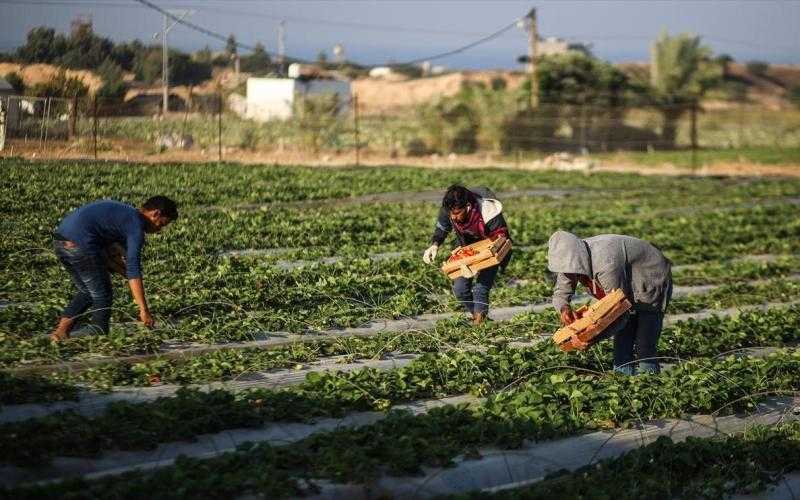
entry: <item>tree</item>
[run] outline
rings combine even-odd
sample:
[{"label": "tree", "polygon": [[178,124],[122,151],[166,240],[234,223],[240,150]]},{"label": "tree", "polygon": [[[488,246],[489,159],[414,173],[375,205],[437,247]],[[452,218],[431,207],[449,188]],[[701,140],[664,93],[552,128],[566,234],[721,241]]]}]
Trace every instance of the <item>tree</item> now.
[{"label": "tree", "polygon": [[328,58],[326,53],[323,49],[318,53],[317,58],[317,64],[324,68],[326,66]]},{"label": "tree", "polygon": [[[602,146],[617,142],[616,132],[622,127],[631,85],[627,76],[611,64],[579,52],[541,57],[537,71],[540,106],[535,111],[551,120],[558,122],[553,124],[552,128],[557,129],[561,123],[567,123],[571,132],[571,146],[588,147],[590,142],[597,142]],[[538,124],[538,129],[545,130],[544,124]],[[530,117],[525,116],[524,120],[531,121]]]},{"label": "tree", "polygon": [[207,45],[198,51],[194,54],[194,58],[196,61],[201,63],[212,64],[213,58],[213,54],[209,46]]},{"label": "tree", "polygon": [[13,88],[15,93],[20,95],[24,94],[25,90],[25,85],[23,80],[20,75],[16,72],[10,72],[3,77]]},{"label": "tree", "polygon": [[58,59],[66,52],[68,45],[67,39],[62,34],[56,34],[54,29],[43,27],[37,27],[28,32],[25,44],[17,49],[17,56],[21,62],[30,64],[35,63],[53,63]]},{"label": "tree", "polygon": [[571,52],[564,54],[542,57],[537,71],[540,102],[559,104],[578,104],[589,103],[601,105],[619,105],[624,98],[624,93],[629,88],[627,76],[612,65],[581,53]]},{"label": "tree", "polygon": [[46,97],[65,98],[82,97],[88,94],[88,87],[79,79],[75,77],[67,77],[66,71],[62,69],[54,78],[48,81],[34,85],[30,90],[30,94],[37,97]]},{"label": "tree", "polygon": [[237,53],[237,42],[234,34],[230,34],[226,42],[225,52],[229,56],[235,56]]},{"label": "tree", "polygon": [[682,34],[671,37],[664,31],[653,44],[653,59],[651,63],[651,86],[653,99],[662,114],[661,144],[666,147],[674,147],[677,133],[677,122],[706,92],[720,81],[722,73],[720,64],[712,60],[712,50],[706,46],[701,45],[700,37],[688,34]]},{"label": "tree", "polygon": [[110,58],[107,58],[100,66],[97,71],[104,84],[97,91],[97,97],[105,101],[121,101],[127,90],[127,86],[124,80],[124,76],[122,68]]},{"label": "tree", "polygon": [[150,47],[136,55],[133,64],[133,70],[137,80],[150,84],[154,83],[161,78],[162,67],[161,48]]},{"label": "tree", "polygon": [[54,29],[43,27],[35,28],[28,33],[26,43],[17,50],[17,56],[22,63],[50,63],[77,69],[96,69],[108,58],[119,58],[118,63],[124,66],[132,62],[133,56],[130,51],[120,50],[115,51],[115,45],[111,40],[98,36],[87,26],[82,26],[67,37],[61,34],[56,34]]},{"label": "tree", "polygon": [[257,43],[252,53],[241,58],[241,70],[245,72],[252,73],[261,74],[269,72],[271,68],[271,60],[263,44]]},{"label": "tree", "polygon": [[721,54],[714,59],[720,65],[722,73],[722,78],[727,78],[729,75],[730,63],[734,62],[734,58],[728,54]]},{"label": "tree", "polygon": [[149,50],[138,39],[133,41],[114,45],[111,52],[111,59],[125,71],[133,71],[135,60],[138,55]]},{"label": "tree", "polygon": [[[513,103],[514,97],[512,93],[505,91],[505,80],[501,78],[492,80],[490,89],[481,83],[473,83],[465,82],[456,97],[460,101],[467,105],[472,112],[476,122],[475,135],[478,144],[495,152],[499,152],[503,149],[505,136],[507,131],[505,126],[509,113],[517,108]],[[462,126],[465,130],[469,130],[468,121],[464,121]],[[441,149],[441,145],[437,145],[435,149]],[[466,132],[463,137],[467,136]]]},{"label": "tree", "polygon": [[[203,82],[211,77],[211,63],[198,61],[187,54],[176,50],[169,50],[170,85],[193,85]],[[147,83],[153,83],[162,79],[162,57],[160,48],[151,47],[148,51],[138,55],[134,63],[134,70],[136,79]]]},{"label": "tree", "polygon": [[800,84],[791,88],[788,95],[790,101],[800,110]]},{"label": "tree", "polygon": [[170,83],[176,85],[195,85],[209,79],[212,73],[211,65],[193,60],[188,54],[176,51],[170,51],[169,57],[170,73]]},{"label": "tree", "polygon": [[480,119],[468,103],[458,97],[447,97],[434,104],[422,106],[418,110],[418,116],[421,127],[421,132],[429,150],[444,153],[454,152],[460,154],[473,153],[477,148],[477,137]]},{"label": "tree", "polygon": [[74,32],[67,40],[67,50],[58,60],[59,63],[67,67],[79,69],[97,69],[106,59],[111,57],[114,44],[109,39],[97,36],[88,26],[83,26]]}]

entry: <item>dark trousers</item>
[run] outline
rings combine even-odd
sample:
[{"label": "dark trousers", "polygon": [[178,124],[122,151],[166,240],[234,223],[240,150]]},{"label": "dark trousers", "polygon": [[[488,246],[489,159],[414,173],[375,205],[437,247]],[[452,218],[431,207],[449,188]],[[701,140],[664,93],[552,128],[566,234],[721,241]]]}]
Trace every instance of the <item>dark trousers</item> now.
[{"label": "dark trousers", "polygon": [[478,313],[487,314],[489,307],[489,294],[499,270],[500,266],[496,266],[479,271],[474,278],[468,279],[461,277],[454,280],[452,289],[455,296],[461,303],[467,312],[471,314]]},{"label": "dark trousers", "polygon": [[76,293],[70,302],[62,312],[62,317],[71,318],[76,318],[88,312],[90,316],[90,322],[81,332],[85,329],[95,333],[108,333],[113,299],[113,292],[110,275],[101,257],[95,254],[83,250],[78,247],[67,248],[67,242],[61,241],[54,241],[54,249],[57,257],[69,274],[76,289]]},{"label": "dark trousers", "polygon": [[614,370],[631,375],[637,374],[636,360],[638,360],[638,373],[659,373],[660,365],[657,359],[657,345],[663,325],[664,312],[655,312],[637,311],[628,315],[628,321],[620,331],[614,335]]}]

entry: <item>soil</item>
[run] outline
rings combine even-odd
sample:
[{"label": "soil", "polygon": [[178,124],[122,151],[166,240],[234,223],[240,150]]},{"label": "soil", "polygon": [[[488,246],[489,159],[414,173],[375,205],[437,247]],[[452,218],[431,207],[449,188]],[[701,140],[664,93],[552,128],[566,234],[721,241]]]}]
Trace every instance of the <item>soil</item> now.
[{"label": "soil", "polygon": [[[720,162],[694,169],[679,167],[669,163],[648,166],[616,160],[596,160],[591,172],[621,172],[648,175],[744,176],[777,176],[800,177],[800,163],[772,165],[744,162]],[[486,154],[412,157],[392,157],[385,153],[362,151],[358,163],[364,166],[407,166],[433,168],[495,168],[533,170],[544,170],[545,168],[528,160],[518,160]],[[225,147],[223,151],[223,161],[248,164],[296,165],[326,167],[351,166],[356,164],[355,152],[317,154],[295,151],[250,151]],[[98,160],[150,163],[192,163],[215,162],[219,158],[217,149],[172,150],[156,154],[147,152],[154,149],[152,145],[139,144],[132,141],[114,141],[110,148],[98,152]],[[66,141],[48,141],[45,149],[38,141],[7,140],[5,151],[0,151],[0,159],[16,156],[36,160],[93,160],[91,143],[78,144]]]}]

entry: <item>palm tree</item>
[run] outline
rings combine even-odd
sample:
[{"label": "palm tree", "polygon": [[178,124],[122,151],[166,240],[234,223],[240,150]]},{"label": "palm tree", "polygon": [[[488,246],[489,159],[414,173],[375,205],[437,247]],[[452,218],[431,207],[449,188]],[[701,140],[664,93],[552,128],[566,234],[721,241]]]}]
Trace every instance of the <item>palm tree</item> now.
[{"label": "palm tree", "polygon": [[663,31],[653,45],[650,70],[652,92],[656,106],[660,108],[663,118],[661,136],[662,146],[674,148],[678,121],[703,95],[706,91],[718,83],[722,75],[721,64],[712,60],[712,50],[706,46],[701,45],[700,36],[682,34],[672,37]]}]

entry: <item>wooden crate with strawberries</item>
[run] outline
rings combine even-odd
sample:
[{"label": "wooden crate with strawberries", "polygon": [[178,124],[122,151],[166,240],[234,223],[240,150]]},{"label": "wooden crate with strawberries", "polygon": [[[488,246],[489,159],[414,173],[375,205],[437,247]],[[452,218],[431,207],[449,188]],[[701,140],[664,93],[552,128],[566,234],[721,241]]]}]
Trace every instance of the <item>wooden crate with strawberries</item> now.
[{"label": "wooden crate with strawberries", "polygon": [[[626,312],[632,307],[621,289],[615,289],[603,298],[590,305],[585,305],[574,311],[577,319],[572,323],[559,329],[553,336],[553,340],[562,351],[582,350],[598,341],[598,337]],[[575,344],[574,339],[581,341]],[[589,344],[584,348],[583,343]]]},{"label": "wooden crate with strawberries", "polygon": [[461,277],[472,278],[480,271],[500,264],[507,255],[511,249],[511,241],[502,236],[494,240],[485,239],[467,246],[459,247],[452,251],[447,261],[442,265],[441,269],[449,278],[454,279]]}]

